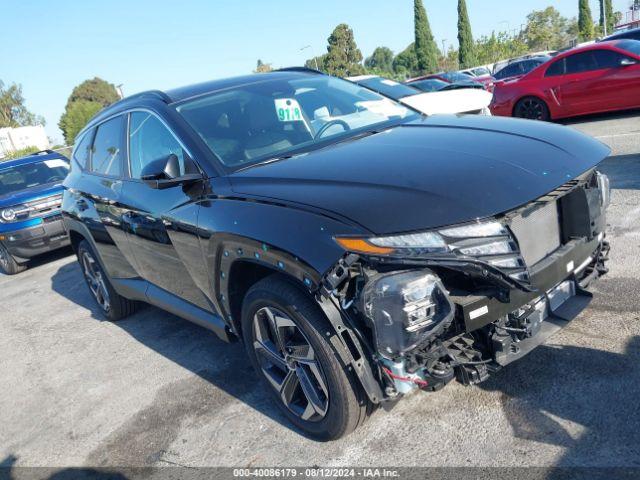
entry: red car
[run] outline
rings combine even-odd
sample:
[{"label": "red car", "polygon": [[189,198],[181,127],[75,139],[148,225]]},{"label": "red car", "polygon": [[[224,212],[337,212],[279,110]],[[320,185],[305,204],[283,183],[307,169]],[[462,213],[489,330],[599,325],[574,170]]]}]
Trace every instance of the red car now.
[{"label": "red car", "polygon": [[566,51],[516,80],[496,83],[490,108],[493,115],[508,116],[542,120],[549,120],[601,112],[636,108],[640,108],[640,41],[632,40],[618,40],[598,43]]}]

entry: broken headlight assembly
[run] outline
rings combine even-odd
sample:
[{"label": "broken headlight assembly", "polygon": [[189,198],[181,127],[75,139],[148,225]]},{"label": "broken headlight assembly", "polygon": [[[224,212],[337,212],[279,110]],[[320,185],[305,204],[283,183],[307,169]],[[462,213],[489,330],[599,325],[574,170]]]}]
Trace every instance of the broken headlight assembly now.
[{"label": "broken headlight assembly", "polygon": [[525,263],[520,254],[518,246],[510,232],[500,221],[482,221],[421,232],[365,238],[349,237],[336,237],[336,242],[348,251],[380,257],[392,257],[406,259],[421,259],[426,257],[451,258],[474,258],[504,271],[507,275],[519,280],[526,280],[528,276]]},{"label": "broken headlight assembly", "polygon": [[394,358],[441,333],[450,325],[454,315],[454,307],[439,277],[427,269],[376,274],[368,279],[362,295],[363,311],[372,323],[378,352],[388,358]]}]

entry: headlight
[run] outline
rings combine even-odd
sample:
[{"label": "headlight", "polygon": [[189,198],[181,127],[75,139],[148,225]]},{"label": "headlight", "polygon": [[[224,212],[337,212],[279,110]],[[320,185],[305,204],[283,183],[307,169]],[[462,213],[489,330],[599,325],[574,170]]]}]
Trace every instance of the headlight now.
[{"label": "headlight", "polygon": [[11,208],[6,208],[8,209],[3,209],[0,214],[1,219],[6,222],[11,222],[15,220],[17,215],[15,210]]},{"label": "headlight", "polygon": [[610,203],[610,182],[608,176],[599,172],[596,172],[598,187],[600,191],[601,197],[601,205],[603,210],[606,210]]},{"label": "headlight", "polygon": [[454,308],[440,279],[430,270],[408,271],[377,275],[369,279],[364,289],[363,298],[365,315],[372,321],[378,351],[383,356],[393,358],[414,347],[420,343],[440,333],[449,326],[453,318]]},{"label": "headlight", "polygon": [[[431,231],[390,236],[366,238],[340,237],[336,238],[337,243],[347,250],[360,253],[377,255],[416,256],[432,253],[445,253],[457,248],[454,244],[456,239],[465,238],[476,238],[508,236],[510,234],[500,222],[493,221],[475,223]],[[467,248],[471,253],[460,250],[464,254],[476,254],[474,247]],[[506,251],[504,247],[497,244],[494,248]],[[488,251],[488,253],[502,253],[498,252]]]}]

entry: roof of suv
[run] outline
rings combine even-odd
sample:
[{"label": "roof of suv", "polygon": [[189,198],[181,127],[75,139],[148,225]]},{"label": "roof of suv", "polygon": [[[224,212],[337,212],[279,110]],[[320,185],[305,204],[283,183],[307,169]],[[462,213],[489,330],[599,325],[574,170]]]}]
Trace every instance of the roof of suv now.
[{"label": "roof of suv", "polygon": [[168,104],[174,103],[218,91],[277,78],[284,79],[302,78],[314,74],[322,74],[320,72],[302,67],[295,67],[288,69],[283,69],[266,73],[252,74],[208,81],[163,91],[157,90],[144,91],[127,97],[103,109],[90,121],[86,128],[111,115],[135,106],[146,100],[159,100]]},{"label": "roof of suv", "polygon": [[61,154],[51,150],[44,150],[42,151],[33,153],[26,156],[15,159],[0,162],[0,169],[3,169],[26,164],[38,162],[45,160],[61,159],[68,160],[68,158]]}]

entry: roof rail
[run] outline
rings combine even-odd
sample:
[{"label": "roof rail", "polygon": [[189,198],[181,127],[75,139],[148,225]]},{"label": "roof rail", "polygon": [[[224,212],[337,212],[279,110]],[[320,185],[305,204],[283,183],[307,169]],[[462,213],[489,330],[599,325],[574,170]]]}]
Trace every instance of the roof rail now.
[{"label": "roof rail", "polygon": [[158,98],[166,103],[171,103],[171,99],[165,92],[158,90],[148,90],[125,97],[121,100],[127,100],[147,96],[152,96]]},{"label": "roof rail", "polygon": [[327,75],[326,73],[318,70],[302,66],[292,66],[294,67],[289,67],[281,68],[274,71],[289,72],[302,72],[313,73],[323,75]]}]

